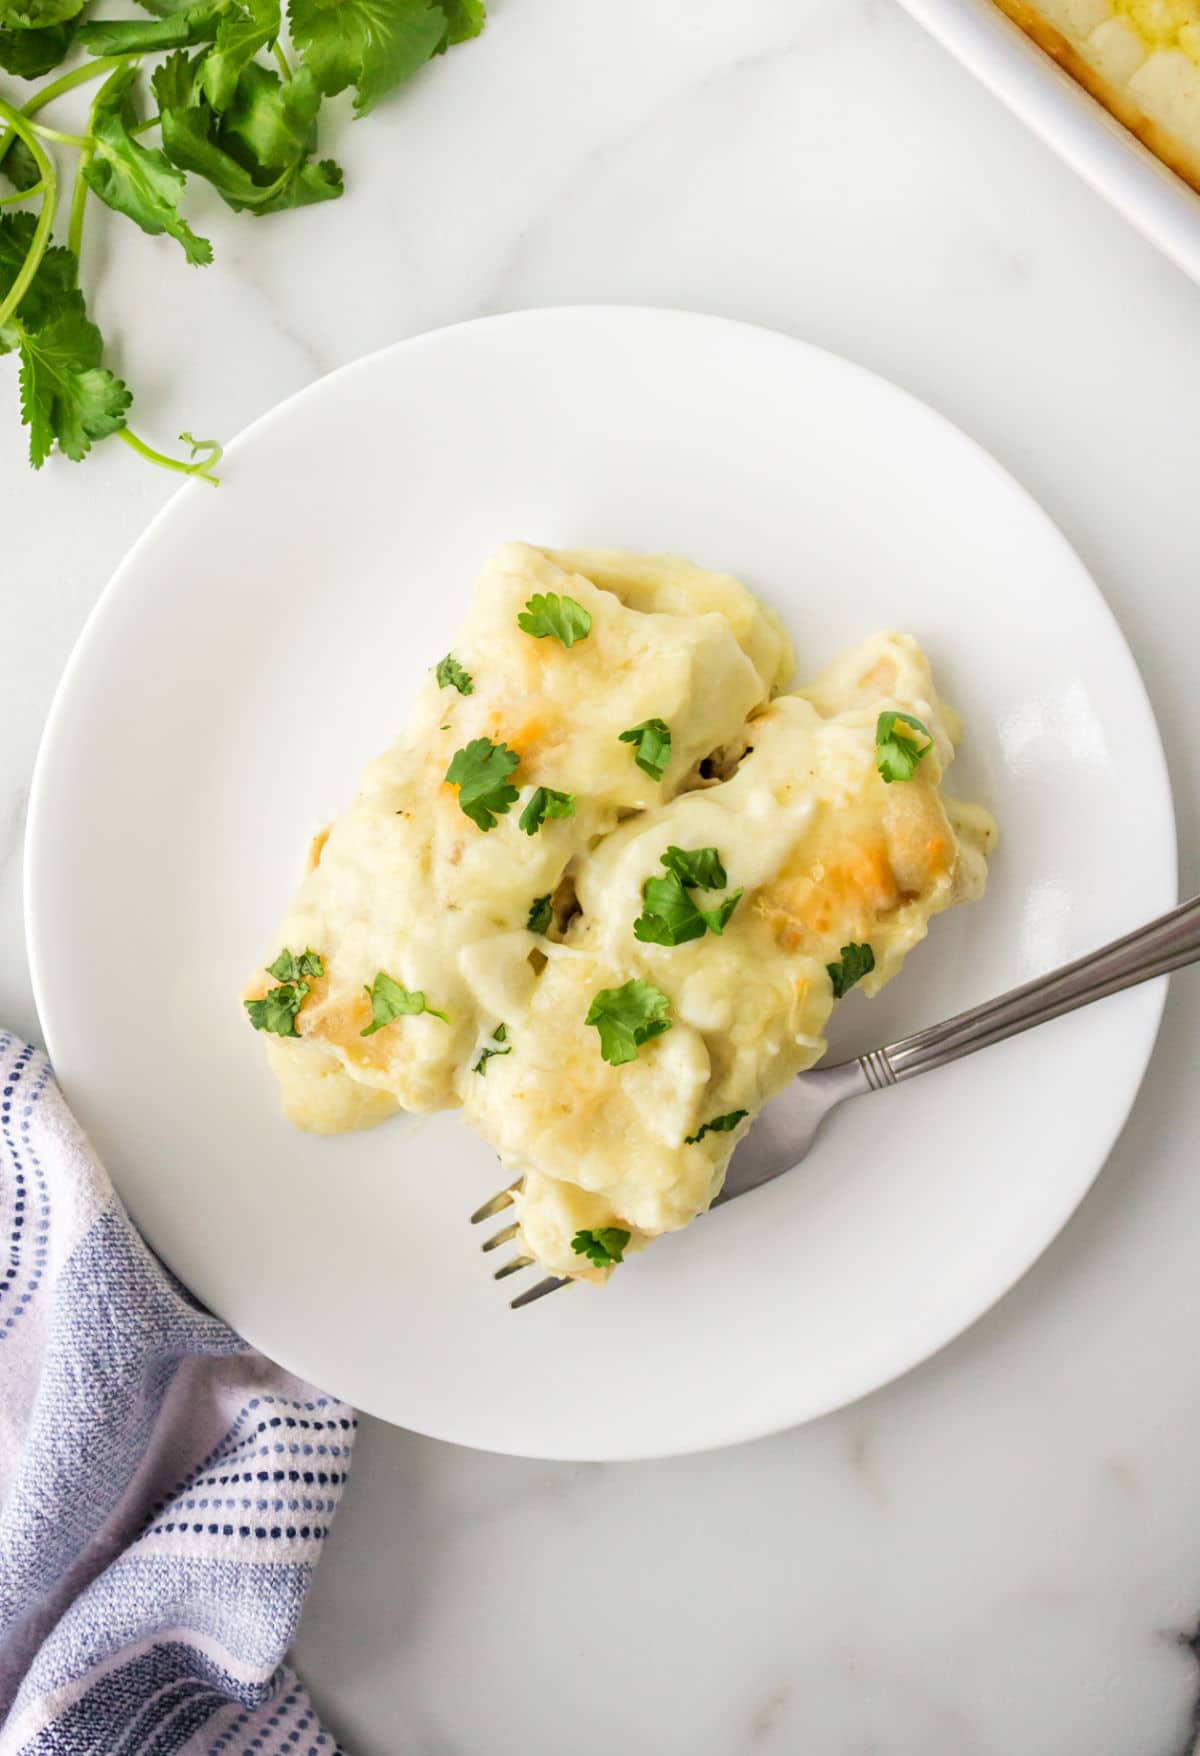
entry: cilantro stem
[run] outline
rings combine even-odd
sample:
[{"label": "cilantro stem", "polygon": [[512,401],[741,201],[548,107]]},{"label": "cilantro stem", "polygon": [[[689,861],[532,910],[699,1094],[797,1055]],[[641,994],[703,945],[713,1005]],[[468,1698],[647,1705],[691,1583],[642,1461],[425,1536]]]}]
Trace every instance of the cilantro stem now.
[{"label": "cilantro stem", "polygon": [[18,190],[4,196],[0,196],[0,207],[20,202],[26,202],[41,194],[44,188],[44,183],[40,181],[26,189]]},{"label": "cilantro stem", "polygon": [[[102,57],[77,68],[55,80],[34,94],[22,108],[22,115],[28,120],[58,97],[75,88],[103,76],[126,60],[126,56]],[[0,162],[2,162],[18,132],[10,126],[0,139]]]},{"label": "cilantro stem", "polygon": [[28,125],[42,138],[66,146],[82,150],[90,145],[87,137],[65,132],[48,126],[30,121]]},{"label": "cilantro stem", "polygon": [[82,151],[77,167],[72,192],[68,232],[68,247],[75,259],[77,275],[80,261],[83,226],[89,189],[84,173],[92,155],[90,149]]},{"label": "cilantro stem", "polygon": [[[93,155],[93,140],[98,107],[105,88],[92,101],[87,120],[88,137],[84,142],[76,168],[70,210],[68,232],[68,247],[75,257],[77,275],[80,267],[83,230],[89,186],[86,180],[86,172]],[[109,58],[118,68],[131,58],[127,56]]]},{"label": "cilantro stem", "polygon": [[286,54],[277,38],[271,45],[271,50],[278,66],[282,77],[285,83],[289,83],[292,78],[292,70]]},{"label": "cilantro stem", "polygon": [[57,203],[57,177],[54,165],[27,120],[0,96],[0,118],[25,141],[36,163],[42,187],[41,205],[30,249],[7,294],[0,302],[0,328],[16,312],[37,271],[50,239]]},{"label": "cilantro stem", "polygon": [[193,445],[193,457],[191,461],[173,458],[156,450],[141,439],[127,427],[122,427],[117,436],[140,456],[162,468],[206,481],[214,486],[220,486],[219,478],[211,472],[222,456],[222,447],[215,441],[192,441],[186,433],[180,438]]},{"label": "cilantro stem", "polygon": [[34,94],[23,108],[22,113],[27,118],[33,116],[55,99],[69,91],[103,76],[129,59],[129,55],[114,55],[95,59],[61,76]]}]

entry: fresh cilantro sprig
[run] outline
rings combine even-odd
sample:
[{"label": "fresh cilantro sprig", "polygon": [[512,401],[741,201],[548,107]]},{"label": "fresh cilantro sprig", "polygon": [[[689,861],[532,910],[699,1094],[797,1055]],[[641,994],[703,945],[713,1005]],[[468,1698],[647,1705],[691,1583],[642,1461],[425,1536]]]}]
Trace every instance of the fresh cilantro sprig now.
[{"label": "fresh cilantro sprig", "polygon": [[738,1109],[713,1118],[702,1125],[696,1134],[685,1138],[685,1144],[698,1144],[707,1134],[730,1132],[742,1121],[746,1118],[749,1112],[745,1109]]},{"label": "fresh cilantro sprig", "polygon": [[570,818],[576,814],[576,795],[538,786],[533,792],[519,819],[519,828],[528,835],[534,835],[546,820]]},{"label": "fresh cilantro sprig", "polygon": [[602,1058],[611,1065],[618,1066],[634,1060],[641,1045],[671,1028],[669,997],[650,982],[635,977],[619,987],[597,991],[591,1003],[584,1023],[596,1027],[599,1033]]},{"label": "fresh cilantro sprig", "polygon": [[298,954],[285,948],[267,969],[267,973],[276,978],[277,985],[269,989],[262,998],[243,1002],[254,1029],[285,1037],[299,1037],[295,1021],[303,1001],[311,991],[309,978],[322,978],[325,973],[322,957],[310,949]]},{"label": "fresh cilantro sprig", "polygon": [[591,614],[573,598],[552,593],[532,595],[517,618],[519,629],[536,638],[554,637],[567,649],[589,636],[592,624]]},{"label": "fresh cilantro sprig", "polygon": [[452,687],[461,695],[468,696],[473,692],[474,685],[472,677],[454,657],[453,654],[447,654],[437,665],[435,673],[439,688]]},{"label": "fresh cilantro sprig", "polygon": [[666,722],[659,718],[651,718],[619,734],[619,741],[635,745],[634,758],[637,765],[654,780],[661,781],[670,759],[671,749],[671,732]]},{"label": "fresh cilantro sprig", "polygon": [[571,1246],[574,1253],[584,1256],[597,1267],[605,1268],[620,1264],[623,1260],[623,1254],[630,1241],[631,1232],[614,1226],[596,1229],[582,1229],[576,1232]]},{"label": "fresh cilantro sprig", "polygon": [[428,1005],[423,991],[408,991],[384,971],[379,971],[373,983],[363,988],[372,1005],[372,1022],[359,1034],[364,1037],[371,1036],[395,1019],[406,1016],[416,1016],[426,1013],[439,1019],[448,1025],[451,1021],[447,1014]]},{"label": "fresh cilantro sprig", "polygon": [[933,738],[927,727],[917,718],[900,712],[886,711],[879,715],[876,728],[876,766],[885,783],[912,781],[920,760],[933,748]]},{"label": "fresh cilantro sprig", "polygon": [[505,1023],[497,1025],[490,1042],[482,1047],[479,1056],[472,1065],[472,1071],[482,1076],[486,1074],[488,1061],[492,1058],[512,1053],[512,1045],[507,1043],[507,1031]]},{"label": "fresh cilantro sprig", "polygon": [[[295,60],[285,48],[279,0],[141,0],[151,18],[83,19],[89,0],[0,0],[0,70],[25,80],[42,79],[77,45],[94,58],[19,98],[0,87],[0,167],[13,193],[0,195],[0,208],[23,207],[0,221],[0,352],[18,356],[21,419],[29,430],[30,462],[39,469],[53,450],[79,462],[98,440],[116,435],[134,452],[161,467],[215,483],[220,445],[181,434],[190,456],[170,456],[149,445],[126,424],[132,393],[104,363],[105,345],[79,287],[79,264],[89,195],[150,234],[174,237],[190,265],[204,266],[213,258],[210,244],[193,230],[184,211],[190,176],[206,180],[232,209],[261,215],[340,197],[343,173],[333,160],[316,158],[318,114],[326,97],[353,84],[360,116],[431,58],[479,33],[486,17],[483,0],[291,0],[288,17]],[[81,85],[105,77],[83,134],[68,133],[35,120],[42,109]],[[78,153],[65,247],[52,241],[60,186],[54,154],[61,148]],[[138,68],[144,57],[165,56],[149,71],[155,112],[138,95]]]},{"label": "fresh cilantro sprig", "polygon": [[875,958],[871,945],[852,942],[842,947],[840,961],[827,965],[835,999],[840,1000],[855,985],[875,968]]},{"label": "fresh cilantro sprig", "polygon": [[483,832],[495,828],[499,815],[506,815],[519,796],[518,789],[508,783],[508,777],[518,765],[520,757],[503,743],[496,744],[485,737],[470,741],[455,753],[444,777],[446,781],[459,788],[459,803],[462,810]]}]

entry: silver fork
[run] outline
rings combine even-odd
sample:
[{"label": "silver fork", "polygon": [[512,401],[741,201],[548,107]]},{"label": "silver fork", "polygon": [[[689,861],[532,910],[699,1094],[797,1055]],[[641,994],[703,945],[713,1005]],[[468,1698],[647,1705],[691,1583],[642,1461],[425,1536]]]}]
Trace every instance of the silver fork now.
[{"label": "silver fork", "polygon": [[[1124,989],[1200,960],[1200,900],[1199,896],[1103,948],[946,1021],[856,1059],[803,1073],[765,1107],[733,1154],[723,1188],[711,1206],[716,1209],[794,1168],[805,1159],[826,1116],[846,1099],[882,1089],[934,1069]],[[519,1178],[472,1214],[472,1225],[492,1217],[511,1205],[522,1182]],[[570,1278],[547,1277],[511,1301],[512,1309],[520,1309],[569,1284]],[[514,1222],[486,1240],[481,1248],[488,1253],[519,1235],[520,1227]],[[520,1254],[495,1271],[497,1281],[534,1265],[534,1257]]]}]

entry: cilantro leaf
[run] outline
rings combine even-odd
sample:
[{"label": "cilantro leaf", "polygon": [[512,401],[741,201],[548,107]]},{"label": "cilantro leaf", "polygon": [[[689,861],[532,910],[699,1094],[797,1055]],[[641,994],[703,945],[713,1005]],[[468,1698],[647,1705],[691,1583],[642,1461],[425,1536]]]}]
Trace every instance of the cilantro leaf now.
[{"label": "cilantro leaf", "polygon": [[485,737],[471,741],[455,753],[444,777],[446,781],[459,787],[459,804],[464,813],[485,833],[495,827],[498,815],[506,815],[519,796],[518,789],[508,784],[508,777],[518,765],[519,756],[503,743],[495,744]]},{"label": "cilantro leaf", "polygon": [[82,461],[94,441],[110,435],[125,425],[124,416],[133,399],[123,383],[99,364],[103,344],[97,327],[85,318],[81,298],[77,308],[67,309],[35,332],[22,334],[19,380],[22,418],[30,430],[30,459],[35,469],[41,467],[56,440],[62,453],[73,461]]},{"label": "cilantro leaf", "polygon": [[137,68],[131,63],[117,68],[101,90],[94,107],[92,127],[93,151],[84,161],[84,175],[89,187],[110,207],[132,219],[149,235],[170,234],[180,243],[190,264],[204,265],[212,261],[212,244],[194,234],[178,212],[178,203],[185,187],[185,179],[161,150],[144,148],[129,130],[137,124],[130,96]]},{"label": "cilantro leaf", "polygon": [[[222,8],[212,4],[190,5],[162,18],[123,20],[95,20],[82,25],[76,34],[80,45],[93,56],[142,53],[212,42],[216,39]],[[133,69],[119,69],[117,73],[132,80]]]},{"label": "cilantro leaf", "polygon": [[704,1123],[695,1135],[685,1137],[685,1144],[695,1144],[702,1140],[709,1133],[731,1132],[750,1113],[745,1109],[739,1109],[716,1117]]},{"label": "cilantro leaf", "polygon": [[229,149],[248,168],[282,169],[293,164],[316,144],[315,120],[323,98],[314,79],[301,67],[291,81],[283,82],[277,72],[252,61],[242,70],[226,108],[224,127]]},{"label": "cilantro leaf", "polygon": [[[187,11],[195,4],[197,0],[138,0],[139,5],[146,11],[158,17],[166,17],[180,12]],[[213,0],[214,4],[218,4],[218,0]]]},{"label": "cilantro leaf", "polygon": [[[61,246],[51,246],[45,253],[16,313],[0,330],[0,354],[18,348],[24,332],[37,329],[64,310],[83,310],[82,298],[76,290],[77,263],[73,253]],[[34,240],[37,222],[33,212],[19,211],[0,216],[0,300],[8,293],[22,268]]]},{"label": "cilantro leaf", "polygon": [[534,900],[530,908],[527,921],[527,930],[542,935],[546,933],[551,923],[553,914],[550,893]]},{"label": "cilantro leaf", "polygon": [[[0,67],[15,76],[27,79],[38,78],[59,65],[71,47],[76,28],[73,17],[37,28],[0,28]],[[12,181],[12,170],[9,161],[13,151],[11,147],[5,161],[6,171]],[[0,20],[7,16],[0,8]],[[81,1],[74,12],[81,10]]]},{"label": "cilantro leaf", "polygon": [[676,873],[672,872],[664,877],[650,877],[643,885],[643,911],[634,922],[634,935],[639,941],[673,947],[703,937],[708,929],[705,919]]},{"label": "cilantro leaf", "polygon": [[546,819],[560,819],[574,817],[576,810],[576,800],[574,795],[539,786],[533,792],[519,819],[519,828],[530,837],[536,833]]},{"label": "cilantro leaf", "polygon": [[246,9],[238,8],[225,12],[218,23],[215,45],[205,57],[198,72],[197,85],[215,111],[224,111],[232,102],[243,71],[259,51],[278,38],[281,24],[280,0],[246,0]]},{"label": "cilantro leaf", "polygon": [[478,1058],[472,1065],[472,1071],[482,1076],[486,1075],[488,1059],[506,1055],[512,1053],[512,1046],[508,1044],[506,1027],[502,1022],[494,1031],[491,1043],[483,1047]]},{"label": "cilantro leaf", "polygon": [[263,1030],[284,1037],[299,1037],[295,1024],[296,1016],[304,999],[310,991],[306,981],[282,983],[268,990],[263,998],[243,1002],[254,1030]]},{"label": "cilantro leaf", "polygon": [[687,851],[670,845],[661,857],[661,863],[668,871],[676,874],[684,885],[709,889],[725,888],[729,880],[716,847]]},{"label": "cilantro leaf", "polygon": [[591,1003],[584,1023],[598,1028],[602,1058],[611,1065],[621,1065],[634,1060],[641,1044],[671,1029],[669,998],[651,983],[634,977],[619,987],[597,991]]},{"label": "cilantro leaf", "polygon": [[41,174],[33,155],[24,141],[19,137],[13,137],[11,144],[0,165],[5,176],[15,189],[25,191],[34,187],[40,180]]},{"label": "cilantro leaf", "polygon": [[718,936],[722,934],[743,894],[741,889],[724,898],[716,909],[700,910],[677,871],[673,869],[665,877],[651,876],[643,885],[643,911],[634,922],[634,935],[639,941],[673,947],[701,938],[709,929]]},{"label": "cilantro leaf", "polygon": [[299,954],[284,949],[266,971],[282,982],[294,982],[304,977],[323,977],[325,972],[322,958],[310,948]]},{"label": "cilantro leaf", "polygon": [[359,1034],[364,1037],[371,1036],[395,1019],[404,1016],[414,1016],[427,1013],[449,1024],[450,1020],[447,1014],[428,1006],[423,992],[406,990],[384,971],[379,971],[372,985],[363,988],[372,1003],[372,1022]]},{"label": "cilantro leaf", "polygon": [[619,734],[619,741],[635,745],[634,758],[638,766],[654,780],[661,781],[670,759],[671,749],[671,735],[668,725],[658,717],[643,722]]},{"label": "cilantro leaf", "polygon": [[875,969],[875,959],[872,947],[868,944],[849,943],[841,948],[841,958],[839,962],[827,965],[835,999],[841,999],[858,982]]},{"label": "cilantro leaf", "polygon": [[386,93],[398,86],[446,46],[448,35],[447,13],[427,0],[289,0],[288,17],[293,41],[324,93],[333,96],[352,85],[356,86],[355,112],[366,115]]},{"label": "cilantro leaf", "polygon": [[709,929],[717,936],[721,936],[744,893],[744,889],[740,888],[725,897],[716,909],[700,911]]},{"label": "cilantro leaf", "polygon": [[[63,247],[48,248],[18,308],[0,330],[0,354],[17,351],[20,357],[19,382],[22,418],[30,430],[30,462],[39,469],[57,441],[62,453],[77,462],[86,456],[93,442],[120,429],[132,399],[125,386],[100,364],[103,346],[99,330],[87,318],[83,297],[75,285],[76,263],[74,255]],[[0,216],[0,300],[11,289],[32,244],[37,221],[30,212]]]},{"label": "cilantro leaf", "polygon": [[77,16],[82,9],[85,0],[0,0],[0,27],[15,32],[30,32],[65,23]]},{"label": "cilantro leaf", "polygon": [[151,75],[150,84],[160,112],[185,108],[198,102],[197,82],[204,58],[202,53],[191,58],[180,49],[160,62]]},{"label": "cilantro leaf", "polygon": [[593,622],[589,612],[569,596],[560,597],[555,593],[533,594],[517,618],[518,628],[536,638],[554,637],[566,648],[588,637]]},{"label": "cilantro leaf", "polygon": [[272,70],[252,61],[239,74],[232,99],[220,115],[197,91],[198,65],[180,54],[162,65],[151,80],[160,104],[163,148],[174,165],[204,177],[231,208],[265,214],[337,198],[343,193],[342,170],[333,160],[312,161],[309,155],[316,145],[316,117],[322,98],[311,72],[301,67],[286,84]]},{"label": "cilantro leaf", "polygon": [[473,691],[473,678],[451,654],[447,654],[436,667],[436,679],[440,687],[453,687],[460,695],[469,696]]},{"label": "cilantro leaf", "polygon": [[888,711],[880,714],[876,729],[876,765],[885,783],[911,781],[919,762],[933,746],[933,739],[928,729],[919,719],[903,713]]},{"label": "cilantro leaf", "polygon": [[572,1250],[577,1254],[584,1255],[597,1267],[605,1268],[623,1262],[623,1252],[630,1242],[631,1232],[620,1228],[609,1227],[596,1229],[580,1229],[572,1240]]},{"label": "cilantro leaf", "polygon": [[439,0],[441,9],[447,17],[448,27],[446,46],[454,45],[479,35],[484,27],[486,16],[485,0]]}]

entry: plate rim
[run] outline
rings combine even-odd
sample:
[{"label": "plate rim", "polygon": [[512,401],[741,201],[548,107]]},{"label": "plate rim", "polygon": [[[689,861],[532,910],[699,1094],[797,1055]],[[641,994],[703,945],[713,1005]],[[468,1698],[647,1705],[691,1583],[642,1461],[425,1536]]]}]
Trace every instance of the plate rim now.
[{"label": "plate rim", "polygon": [[[663,322],[745,333],[756,345],[780,346],[818,356],[905,403],[953,437],[1030,506],[1049,537],[1065,551],[1113,634],[1144,712],[1148,736],[1146,788],[1153,796],[1151,811],[1166,837],[1163,851],[1168,909],[1178,897],[1178,835],[1169,769],[1154,706],[1135,655],[1092,572],[1037,497],[975,437],[912,391],[861,363],[801,337],[757,323],[671,306],[593,302],[524,307],[425,330],[362,355],[303,385],[242,428],[225,448],[225,458],[236,457],[260,432],[288,419],[293,407],[345,379],[370,372],[385,358],[423,348],[453,333],[518,326],[542,320]],[[1140,990],[1148,1014],[1127,1101],[1115,1116],[1104,1149],[1082,1187],[1066,1196],[1051,1228],[1015,1273],[1005,1267],[1002,1285],[971,1304],[973,1313],[894,1370],[867,1369],[860,1383],[848,1376],[849,1389],[820,1400],[795,1419],[755,1418],[727,1423],[718,1435],[672,1444],[614,1443],[598,1457],[594,1448],[523,1449],[400,1421],[372,1404],[372,1398],[350,1398],[359,1411],[430,1438],[490,1453],[568,1462],[625,1462],[691,1455],[744,1443],[820,1419],[906,1377],[967,1333],[1018,1285],[1052,1245],[1092,1189],[1123,1132],[1140,1091],[1160,1030],[1169,977],[1163,977]],[[25,936],[35,1004],[51,1065],[55,1067],[55,1036],[46,975],[48,933],[38,897],[55,744],[63,734],[76,677],[86,667],[90,644],[118,596],[131,588],[141,557],[186,497],[213,491],[193,479],[181,484],[139,533],[101,589],[76,638],[53,693],[38,746],[30,789],[22,873]],[[290,1349],[262,1348],[253,1331],[231,1324],[248,1344],[303,1380],[311,1375]],[[148,1246],[171,1268],[170,1255],[148,1240]],[[118,1182],[110,1177],[115,1192],[124,1205]]]}]

